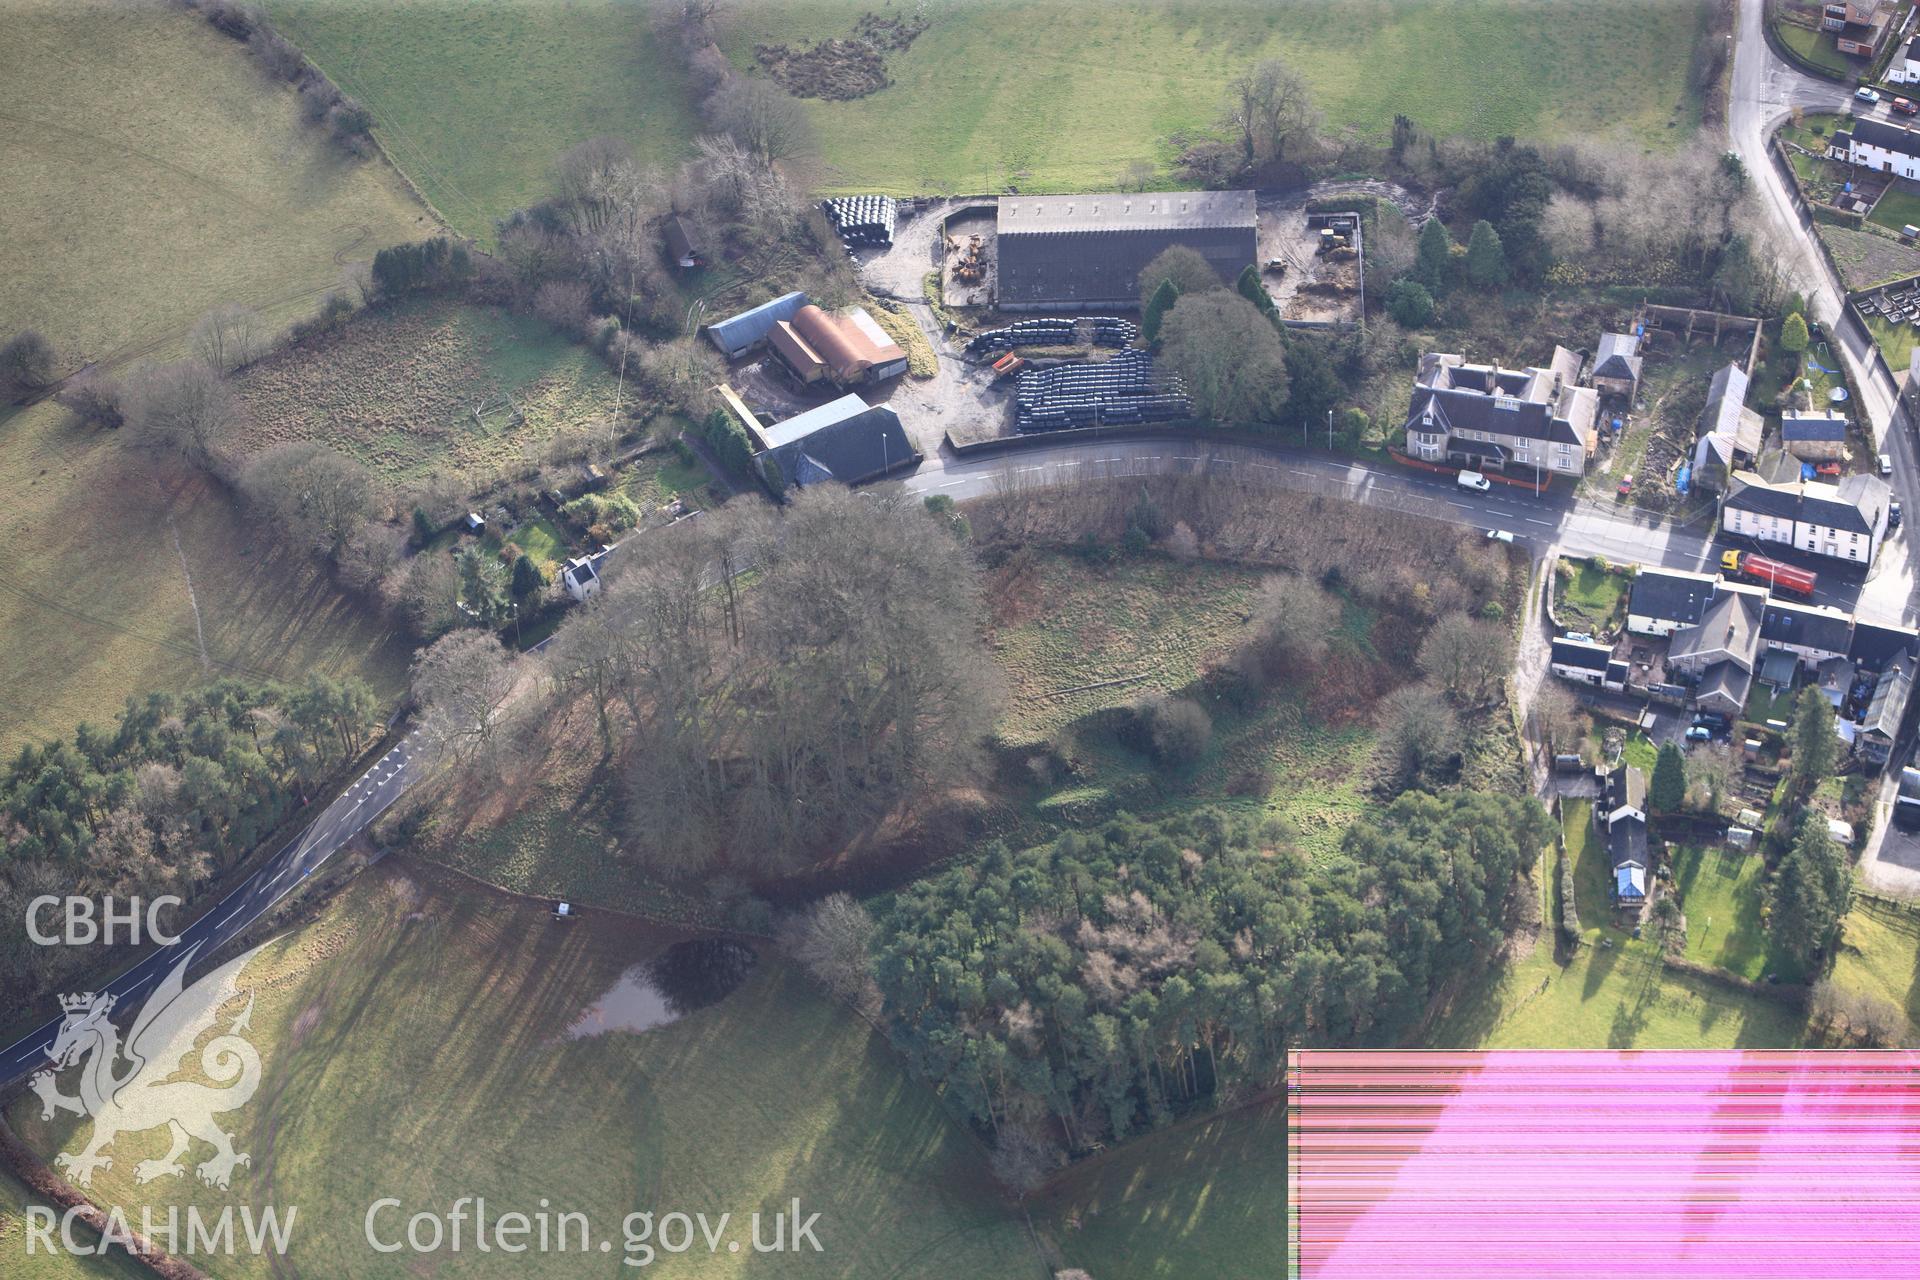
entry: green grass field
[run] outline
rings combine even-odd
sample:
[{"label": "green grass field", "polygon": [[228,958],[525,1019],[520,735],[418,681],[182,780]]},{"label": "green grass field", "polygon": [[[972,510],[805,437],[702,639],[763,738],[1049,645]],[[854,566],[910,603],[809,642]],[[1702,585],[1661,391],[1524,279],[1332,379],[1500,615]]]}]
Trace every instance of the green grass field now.
[{"label": "green grass field", "polygon": [[525,522],[506,539],[520,548],[538,564],[551,580],[570,555],[570,549],[564,535],[550,520],[542,517]]},{"label": "green grass field", "polygon": [[[614,1032],[570,1041],[564,1031],[630,967],[676,937],[610,918],[556,925],[543,907],[437,884],[419,868],[387,863],[356,880],[317,922],[257,957],[247,976],[256,994],[251,1036],[266,1065],[253,1103],[224,1117],[253,1159],[227,1193],[172,1179],[136,1186],[132,1163],[165,1149],[164,1132],[119,1138],[113,1170],[97,1175],[93,1192],[106,1204],[298,1205],[294,1243],[283,1265],[243,1255],[210,1268],[224,1280],[292,1274],[399,1278],[430,1274],[605,1277],[620,1272],[620,1222],[632,1211],[730,1213],[744,1241],[747,1215],[801,1204],[821,1216],[816,1231],[824,1252],[759,1256],[750,1250],[661,1254],[645,1273],[687,1277],[1039,1275],[1039,1265],[1019,1219],[989,1186],[982,1149],[954,1123],[931,1091],[910,1081],[878,1033],[817,993],[767,952],[749,980],[725,1000],[643,1033]],[[585,1213],[613,1254],[373,1254],[361,1234],[366,1208],[383,1195],[442,1214],[458,1195],[486,1196],[493,1214],[541,1205]],[[43,1125],[36,1102],[12,1112],[23,1138],[46,1154],[69,1146],[72,1125]]]},{"label": "green grass field", "polygon": [[[317,439],[354,455],[388,480],[403,484],[437,471],[480,471],[517,461],[561,429],[608,429],[616,400],[616,378],[591,351],[562,337],[538,318],[432,298],[360,315],[336,333],[264,360],[236,380],[253,420],[248,451],[286,440]],[[516,425],[507,395],[525,418]],[[635,404],[635,390],[627,388],[626,404]]]},{"label": "green grass field", "polygon": [[1913,1036],[1920,1033],[1920,918],[1858,897],[1844,924],[1843,940],[1832,969],[1832,981],[1843,989],[1860,990],[1889,1000],[1906,1013],[1910,1034],[1900,1043],[1913,1045]]},{"label": "green grass field", "polygon": [[[36,324],[63,350],[67,371],[84,359],[127,364],[147,353],[174,356],[198,315],[222,302],[250,302],[278,321],[308,310],[351,261],[432,229],[424,210],[385,165],[347,160],[299,122],[292,93],[267,84],[241,49],[195,15],[157,4],[114,6],[23,0],[10,6],[0,59],[0,253],[0,333]],[[389,632],[329,588],[312,563],[275,549],[238,518],[223,491],[171,463],[135,450],[126,436],[77,428],[51,403],[0,412],[0,534],[12,550],[0,576],[0,750],[69,732],[80,718],[107,719],[130,694],[190,684],[226,671],[299,677],[309,668],[364,674],[386,694],[398,690],[406,652]]]},{"label": "green grass field", "polygon": [[[47,1251],[37,1246],[29,1255],[25,1213],[28,1205],[42,1203],[9,1173],[0,1170],[0,1257],[5,1259],[4,1273],[11,1280],[151,1280],[152,1272],[116,1252],[102,1258]],[[91,1245],[93,1240],[82,1227],[75,1227],[75,1236]],[[57,1224],[53,1239],[60,1240]]]},{"label": "green grass field", "polygon": [[1840,53],[1832,34],[1792,23],[1780,22],[1774,27],[1787,46],[1816,65],[1846,76],[1851,76],[1864,69],[1865,61],[1852,59]]},{"label": "green grass field", "polygon": [[311,669],[365,676],[384,697],[401,690],[410,648],[404,637],[361,605],[335,590],[313,559],[280,546],[258,526],[240,518],[226,493],[202,475],[164,457],[129,447],[123,435],[74,426],[62,410],[44,403],[14,416],[4,424],[6,447],[0,451],[0,538],[14,551],[0,571],[0,750],[11,751],[25,740],[64,736],[83,718],[105,723],[130,696],[161,688],[184,688],[228,672],[299,680]]},{"label": "green grass field", "polygon": [[1632,584],[1631,578],[1621,571],[1597,569],[1587,560],[1569,560],[1574,571],[1571,578],[1563,583],[1556,578],[1556,608],[1567,625],[1592,632],[1616,628],[1624,622],[1627,596]]},{"label": "green grass field", "polygon": [[1920,223],[1920,192],[1916,192],[1911,185],[1897,179],[1875,204],[1868,220],[1897,232],[1904,226]]},{"label": "green grass field", "polygon": [[648,0],[512,0],[482,5],[415,0],[269,0],[265,6],[277,26],[333,79],[374,111],[380,141],[454,227],[486,243],[498,218],[547,195],[547,175],[564,151],[594,136],[619,135],[650,161],[673,163],[685,152],[698,128],[676,58],[656,46]]},{"label": "green grass field", "polygon": [[1783,956],[1770,955],[1767,935],[1762,927],[1761,910],[1765,900],[1765,863],[1760,854],[1722,847],[1707,849],[1677,847],[1673,861],[1674,879],[1688,923],[1687,957],[1751,980],[1760,980],[1770,973],[1780,974],[1783,981],[1801,981],[1799,966]]},{"label": "green grass field", "polygon": [[[1636,0],[1527,4],[1501,0],[1346,0],[1257,4],[1251,0],[1117,7],[1090,0],[976,0],[934,10],[933,25],[905,51],[886,55],[890,87],[858,101],[811,103],[824,151],[824,185],[834,190],[934,191],[1110,189],[1130,161],[1171,162],[1168,134],[1210,126],[1220,111],[1222,85],[1235,72],[1266,56],[1286,57],[1306,76],[1330,126],[1383,138],[1400,112],[1438,135],[1583,137],[1602,127],[1638,143],[1677,143],[1693,131],[1699,111],[1686,92],[1686,69],[1708,6],[1691,0],[1652,5]],[[742,7],[729,23],[723,46],[736,66],[751,67],[755,44],[845,38],[873,0],[777,0]]]},{"label": "green grass field", "polygon": [[1563,810],[1568,855],[1576,859],[1577,902],[1587,941],[1564,967],[1555,958],[1553,940],[1559,855],[1549,851],[1540,878],[1543,927],[1537,940],[1518,947],[1505,962],[1470,981],[1423,1040],[1436,1048],[1657,1048],[1796,1047],[1802,1040],[1803,1017],[1796,1009],[1664,968],[1652,937],[1636,940],[1609,925],[1603,897],[1605,852],[1591,830],[1590,806],[1574,802]]},{"label": "green grass field", "polygon": [[1033,1211],[1035,1226],[1066,1266],[1082,1268],[1096,1277],[1141,1280],[1150,1277],[1246,1277],[1275,1275],[1286,1250],[1286,1130],[1284,1103],[1247,1109],[1147,1136],[1084,1163],[1041,1193]]},{"label": "green grass field", "polygon": [[11,0],[0,57],[0,196],[0,333],[37,325],[63,350],[66,368],[175,347],[200,315],[221,303],[248,303],[281,320],[312,309],[320,292],[341,282],[344,263],[369,259],[380,246],[430,235],[432,220],[391,169],[378,161],[353,161],[299,121],[294,92],[266,81],[242,49],[199,17],[170,5]]},{"label": "green grass field", "polygon": [[[643,455],[625,466],[621,473],[620,488],[646,511],[655,511],[677,496],[692,506],[706,505],[711,477],[703,465],[689,452],[684,456],[670,447]],[[682,424],[656,421],[654,430],[678,431]]]}]

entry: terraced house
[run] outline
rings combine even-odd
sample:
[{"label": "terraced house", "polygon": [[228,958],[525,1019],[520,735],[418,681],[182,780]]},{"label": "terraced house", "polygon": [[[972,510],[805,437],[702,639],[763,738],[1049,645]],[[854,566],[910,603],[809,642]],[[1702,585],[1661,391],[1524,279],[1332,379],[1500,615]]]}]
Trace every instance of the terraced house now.
[{"label": "terraced house", "polygon": [[1850,163],[1908,178],[1920,178],[1920,132],[1877,119],[1855,118],[1848,129],[1834,131],[1833,147],[1845,152]]},{"label": "terraced house", "polygon": [[1891,490],[1879,477],[1862,474],[1847,476],[1836,485],[1811,480],[1780,484],[1766,482],[1756,472],[1736,472],[1721,505],[1721,526],[1728,533],[1786,545],[1817,554],[1864,564],[1871,564],[1886,533]]},{"label": "terraced house", "polygon": [[1530,479],[1541,474],[1581,477],[1594,449],[1599,393],[1576,384],[1581,362],[1577,354],[1557,345],[1548,366],[1513,370],[1467,363],[1461,354],[1423,353],[1405,429],[1407,453],[1421,460]]}]

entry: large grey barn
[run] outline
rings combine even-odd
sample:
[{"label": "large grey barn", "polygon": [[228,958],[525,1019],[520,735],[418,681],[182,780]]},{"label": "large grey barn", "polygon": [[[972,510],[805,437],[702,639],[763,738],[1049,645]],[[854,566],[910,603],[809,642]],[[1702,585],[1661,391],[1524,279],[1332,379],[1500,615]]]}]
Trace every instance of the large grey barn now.
[{"label": "large grey barn", "polygon": [[997,303],[1002,310],[1111,310],[1139,306],[1139,274],[1157,254],[1174,245],[1188,246],[1204,255],[1229,286],[1256,257],[1257,214],[1254,191],[1226,191],[1002,197],[997,213]]}]

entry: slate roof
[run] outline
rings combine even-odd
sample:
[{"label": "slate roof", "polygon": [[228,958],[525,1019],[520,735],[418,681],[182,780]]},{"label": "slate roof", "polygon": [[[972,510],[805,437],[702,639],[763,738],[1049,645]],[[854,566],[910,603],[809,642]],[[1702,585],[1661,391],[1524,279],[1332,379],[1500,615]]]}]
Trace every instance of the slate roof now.
[{"label": "slate roof", "polygon": [[1920,133],[1872,117],[1856,117],[1851,122],[1851,140],[1899,154],[1920,157]]},{"label": "slate roof", "polygon": [[681,217],[674,215],[667,220],[665,228],[665,240],[670,253],[676,260],[699,256],[692,235]]},{"label": "slate roof", "polygon": [[1901,655],[1914,652],[1920,648],[1920,634],[1910,628],[1856,620],[1847,656],[1860,667],[1870,670],[1880,670]]},{"label": "slate roof", "polygon": [[1890,489],[1879,477],[1859,473],[1845,477],[1838,486],[1804,481],[1791,484],[1767,484],[1754,472],[1742,471],[1733,477],[1723,506],[1831,528],[1844,532],[1872,533],[1884,517]]},{"label": "slate roof", "polygon": [[1920,35],[1916,35],[1909,41],[1904,54],[1906,60],[1920,62]]},{"label": "slate roof", "polygon": [[1698,622],[1715,593],[1716,579],[1710,575],[1655,568],[1642,568],[1635,574],[1629,595],[1629,614],[1690,625]]},{"label": "slate roof", "polygon": [[[1608,850],[1610,863],[1616,873],[1631,866],[1646,869],[1649,854],[1646,823],[1638,818],[1626,818],[1611,825],[1608,834]],[[1644,888],[1643,881],[1635,887]]]},{"label": "slate roof", "polygon": [[1763,684],[1783,689],[1791,686],[1798,671],[1799,665],[1798,657],[1787,649],[1771,648],[1765,652],[1760,665],[1759,678]]},{"label": "slate roof", "polygon": [[1828,412],[1790,412],[1782,413],[1782,439],[1786,441],[1844,441],[1848,424],[1846,417]]},{"label": "slate roof", "polygon": [[1639,378],[1644,359],[1637,354],[1638,338],[1631,334],[1605,333],[1601,338],[1596,354],[1592,378]]},{"label": "slate roof", "polygon": [[[1423,353],[1405,427],[1409,430],[1443,431],[1451,435],[1472,432],[1585,446],[1597,413],[1598,397],[1594,389],[1570,386],[1568,369],[1578,372],[1578,356],[1556,345],[1550,368],[1506,369],[1495,366],[1467,364],[1458,354]],[[1453,447],[1465,447],[1466,442],[1456,440]]]},{"label": "slate roof", "polygon": [[1911,656],[1903,656],[1892,663],[1881,675],[1876,685],[1862,724],[1863,731],[1877,734],[1890,741],[1897,736],[1900,724],[1912,691],[1915,661]]},{"label": "slate roof", "polygon": [[1769,599],[1764,608],[1760,634],[1763,642],[1780,645],[1797,645],[1842,654],[1848,651],[1852,641],[1853,619],[1842,611],[1828,607],[1796,604],[1791,602]]},{"label": "slate roof", "polygon": [[[885,405],[868,407],[856,396],[848,396],[770,429],[781,440],[758,457],[761,467],[776,466],[788,486],[801,487],[829,479],[851,487],[918,463],[921,457],[904,433],[897,414]],[[808,418],[813,420],[804,432],[793,429]]]},{"label": "slate roof", "polygon": [[1714,695],[1723,696],[1731,707],[1744,707],[1752,685],[1752,673],[1734,661],[1723,661],[1714,664],[1706,670],[1694,691],[1696,702]]},{"label": "slate roof", "polygon": [[1563,637],[1554,639],[1551,646],[1551,663],[1604,673],[1608,669],[1611,653],[1611,646],[1570,640]]},{"label": "slate roof", "polygon": [[1669,661],[1692,659],[1710,660],[1718,653],[1750,672],[1757,656],[1762,609],[1760,600],[1747,592],[1717,592],[1698,624],[1682,627],[1674,632],[1668,650]]},{"label": "slate roof", "polygon": [[1603,812],[1610,815],[1623,808],[1644,812],[1648,782],[1645,771],[1633,765],[1621,765],[1606,775],[1603,786],[1604,802]]}]

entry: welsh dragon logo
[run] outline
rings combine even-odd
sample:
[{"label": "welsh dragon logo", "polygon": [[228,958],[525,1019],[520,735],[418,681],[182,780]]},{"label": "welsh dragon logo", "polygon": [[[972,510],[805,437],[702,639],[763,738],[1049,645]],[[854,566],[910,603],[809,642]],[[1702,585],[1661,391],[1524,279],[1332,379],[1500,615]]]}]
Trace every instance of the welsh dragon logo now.
[{"label": "welsh dragon logo", "polygon": [[[93,1119],[92,1136],[80,1154],[60,1153],[54,1161],[79,1186],[89,1186],[96,1169],[111,1169],[113,1159],[101,1153],[119,1135],[166,1126],[172,1143],[162,1159],[140,1161],[134,1168],[137,1183],[185,1173],[181,1162],[195,1138],[214,1147],[214,1155],[195,1170],[202,1183],[226,1189],[236,1166],[250,1165],[250,1155],[233,1150],[234,1136],[220,1128],[216,1116],[246,1105],[258,1087],[261,1065],[257,1051],[240,1033],[249,1029],[253,996],[228,1026],[202,1048],[198,1061],[205,1075],[227,1087],[216,1088],[194,1081],[172,1079],[202,1034],[214,1025],[219,1009],[238,994],[236,979],[258,948],[212,971],[191,987],[183,986],[185,971],[200,948],[197,944],[168,972],[133,1020],[124,1046],[110,1016],[118,997],[92,993],[62,997],[65,1019],[47,1053],[54,1065],[31,1078],[31,1087],[41,1100],[43,1120],[65,1111]],[[60,1093],[55,1075],[82,1062],[78,1098]]]}]

